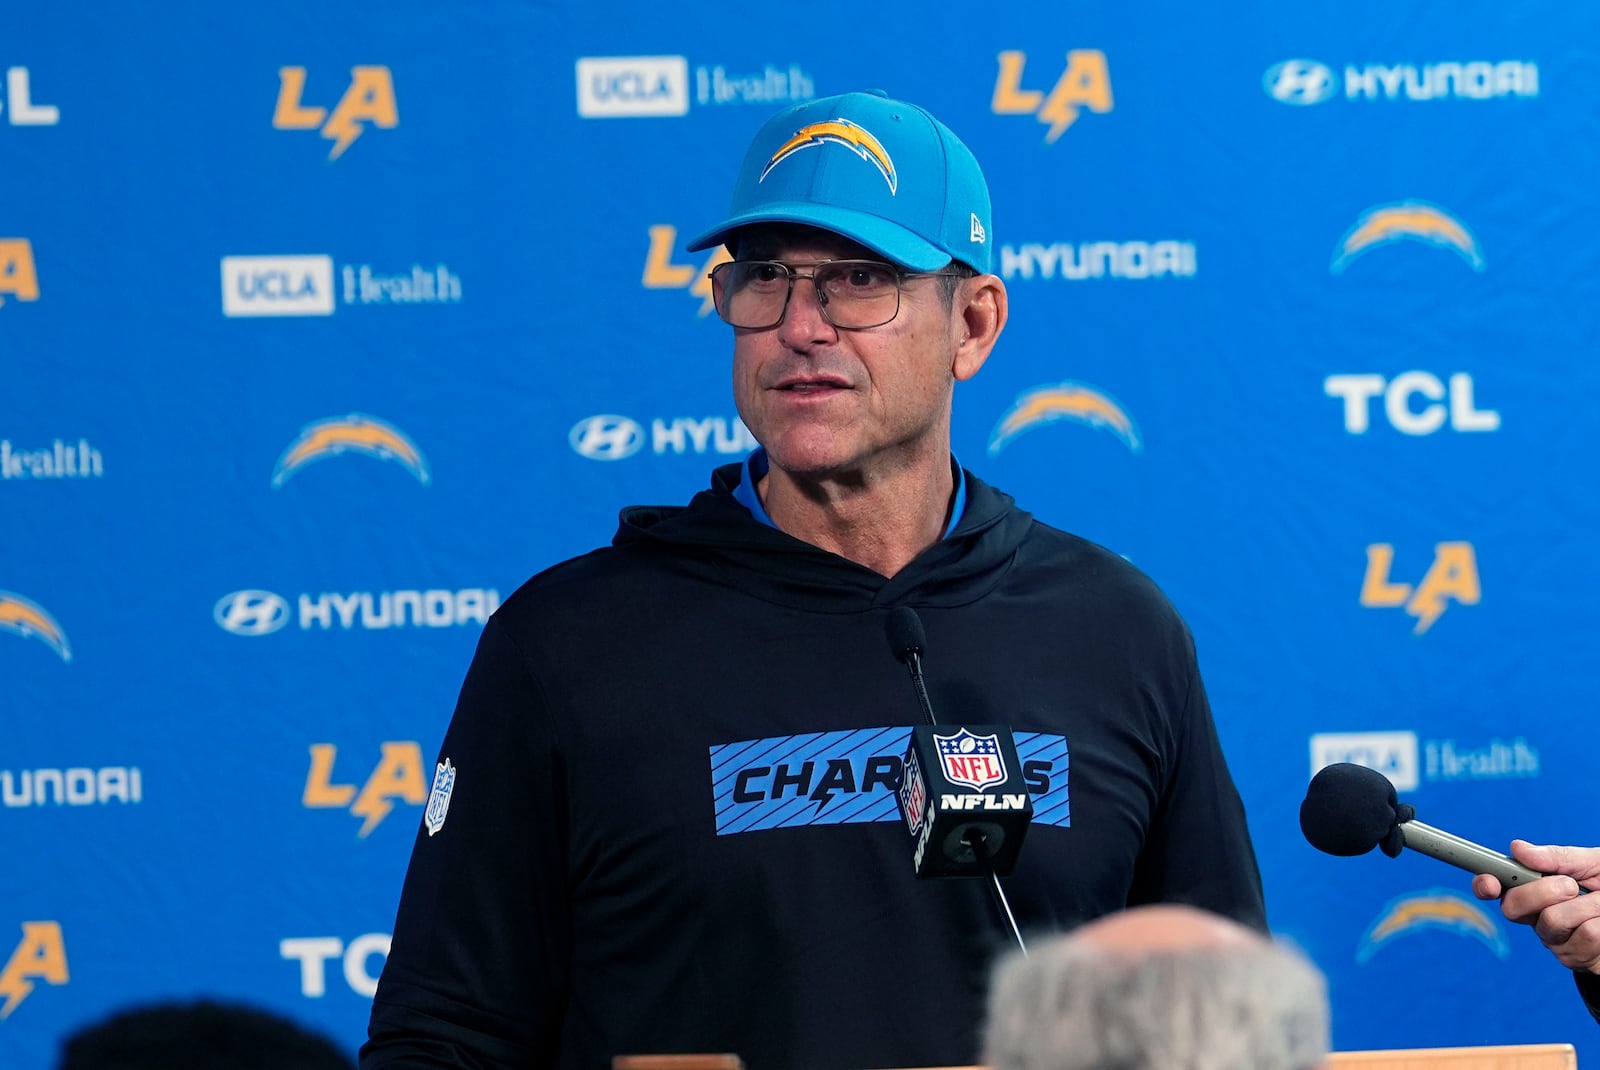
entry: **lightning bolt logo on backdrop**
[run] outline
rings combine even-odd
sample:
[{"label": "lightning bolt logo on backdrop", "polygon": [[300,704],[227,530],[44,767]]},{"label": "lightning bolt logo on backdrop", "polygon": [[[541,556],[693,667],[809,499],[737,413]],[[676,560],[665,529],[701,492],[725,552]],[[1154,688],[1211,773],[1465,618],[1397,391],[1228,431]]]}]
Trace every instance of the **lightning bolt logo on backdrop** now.
[{"label": "lightning bolt logo on backdrop", "polygon": [[71,662],[70,646],[63,630],[50,614],[37,604],[17,594],[0,590],[0,631],[7,631],[24,638],[35,638],[44,643],[57,653],[64,662]]},{"label": "lightning bolt logo on backdrop", "polygon": [[1441,930],[1476,939],[1486,946],[1499,958],[1507,958],[1510,949],[1506,938],[1493,919],[1476,900],[1448,889],[1434,888],[1426,891],[1397,897],[1386,904],[1372,924],[1362,936],[1356,958],[1357,963],[1365,963],[1391,941],[1400,937],[1432,929]]},{"label": "lightning bolt logo on backdrop", "polygon": [[1330,267],[1331,273],[1340,274],[1351,262],[1371,249],[1405,240],[1453,250],[1477,272],[1485,271],[1485,261],[1475,237],[1461,222],[1439,207],[1418,200],[1372,207],[1363,213],[1340,241]]},{"label": "lightning bolt logo on backdrop", "polygon": [[1084,383],[1071,381],[1034,387],[1021,394],[997,423],[991,434],[988,450],[990,456],[998,455],[1008,444],[1025,432],[1056,422],[1069,420],[1111,433],[1136,454],[1142,452],[1142,439],[1138,427],[1122,406],[1108,395]]},{"label": "lightning bolt logo on backdrop", "polygon": [[278,488],[303,467],[320,460],[340,455],[348,451],[399,464],[426,486],[432,480],[429,466],[417,446],[400,430],[377,418],[359,413],[352,413],[346,416],[327,418],[307,425],[279,459],[272,476],[272,487]]},{"label": "lightning bolt logo on backdrop", "polygon": [[60,923],[56,921],[26,921],[21,924],[23,936],[0,971],[0,996],[5,998],[0,1005],[0,1020],[6,1019],[35,989],[34,978],[52,985],[66,985],[69,981],[69,971]]},{"label": "lightning bolt logo on backdrop", "polygon": [[810,124],[801,128],[773,154],[758,180],[763,181],[779,163],[803,150],[833,144],[842,146],[877,168],[884,178],[893,196],[897,191],[897,174],[890,156],[876,137],[862,127],[846,119],[839,118]]},{"label": "lightning bolt logo on backdrop", "polygon": [[[771,737],[710,747],[710,766],[717,835],[728,835],[778,828],[900,820],[895,795],[901,773],[901,761],[912,733],[909,727],[884,727]],[[1070,827],[1067,742],[1063,736],[1018,731],[1014,740],[1035,807],[1034,823]]]}]

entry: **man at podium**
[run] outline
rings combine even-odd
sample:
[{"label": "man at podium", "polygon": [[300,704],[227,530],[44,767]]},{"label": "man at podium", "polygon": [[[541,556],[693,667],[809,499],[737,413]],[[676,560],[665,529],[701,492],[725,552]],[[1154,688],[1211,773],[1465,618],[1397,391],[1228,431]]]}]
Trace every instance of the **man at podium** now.
[{"label": "man at podium", "polygon": [[[730,214],[690,246],[730,251],[710,279],[717,313],[733,330],[733,396],[760,449],[719,470],[686,507],[625,509],[611,546],[541,572],[507,601],[486,626],[442,747],[374,1005],[361,1067],[600,1067],[624,1053],[735,1052],[756,1070],[956,1064],[976,1059],[990,964],[1016,937],[985,879],[918,880],[897,794],[911,730],[929,718],[885,629],[897,610],[916,614],[927,697],[940,725],[1000,725],[989,734],[950,732],[967,786],[948,805],[1000,809],[1027,798],[1033,821],[1004,892],[1021,932],[1062,930],[1136,903],[1183,901],[1265,929],[1262,889],[1243,811],[1221,750],[1187,627],[1156,585],[1117,554],[1039,522],[954,460],[950,432],[954,385],[978,374],[1007,323],[1007,288],[995,273],[989,190],[975,158],[950,129],[917,106],[871,91],[808,101],[780,113],[758,131],[736,178]],[[1019,421],[1098,403],[1064,388]]]}]

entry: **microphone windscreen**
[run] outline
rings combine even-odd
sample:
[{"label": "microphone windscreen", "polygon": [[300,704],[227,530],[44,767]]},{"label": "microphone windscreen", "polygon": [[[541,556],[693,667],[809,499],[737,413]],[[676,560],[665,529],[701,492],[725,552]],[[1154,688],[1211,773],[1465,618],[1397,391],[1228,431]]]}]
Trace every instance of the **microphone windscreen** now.
[{"label": "microphone windscreen", "polygon": [[901,606],[891,610],[886,622],[886,633],[892,652],[898,660],[905,661],[913,654],[920,656],[926,651],[926,640],[923,625],[917,612],[909,607]]},{"label": "microphone windscreen", "polygon": [[1323,768],[1312,779],[1300,810],[1300,825],[1307,840],[1320,851],[1339,856],[1353,856],[1366,853],[1384,841],[1395,828],[1399,819],[1397,794],[1391,782],[1376,770],[1351,763],[1336,763]]}]

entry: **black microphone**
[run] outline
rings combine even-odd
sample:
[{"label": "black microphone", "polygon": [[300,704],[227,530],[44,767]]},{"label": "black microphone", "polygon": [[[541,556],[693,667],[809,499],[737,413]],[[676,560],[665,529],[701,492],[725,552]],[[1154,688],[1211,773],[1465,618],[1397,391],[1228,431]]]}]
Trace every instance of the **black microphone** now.
[{"label": "black microphone", "polygon": [[919,615],[909,607],[901,606],[892,610],[886,622],[886,633],[894,656],[907,665],[921,707],[929,723],[933,725],[937,724],[925,686],[921,664],[921,656],[926,650],[926,635]]},{"label": "black microphone", "polygon": [[1335,763],[1320,770],[1312,779],[1300,810],[1300,826],[1307,840],[1320,851],[1341,856],[1361,855],[1378,846],[1389,857],[1397,857],[1405,847],[1470,872],[1494,875],[1505,889],[1545,876],[1500,853],[1415,820],[1415,808],[1398,802],[1396,790],[1390,781],[1375,769],[1351,763]]},{"label": "black microphone", "polygon": [[939,726],[923,681],[920,659],[926,648],[925,632],[916,611],[900,606],[887,617],[886,630],[892,652],[907,664],[927,725],[915,725],[903,761],[897,802],[914,842],[913,863],[917,877],[1006,875],[1013,871],[1033,810],[1010,727],[999,725]]}]

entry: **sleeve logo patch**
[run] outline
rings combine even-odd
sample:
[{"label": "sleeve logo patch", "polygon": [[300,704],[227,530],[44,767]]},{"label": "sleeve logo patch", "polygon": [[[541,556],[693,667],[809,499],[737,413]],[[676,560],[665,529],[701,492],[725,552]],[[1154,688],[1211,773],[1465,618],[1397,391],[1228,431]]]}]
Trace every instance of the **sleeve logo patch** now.
[{"label": "sleeve logo patch", "polygon": [[439,832],[444,824],[455,784],[457,771],[448,758],[436,765],[436,772],[424,814],[424,822],[430,836]]}]

